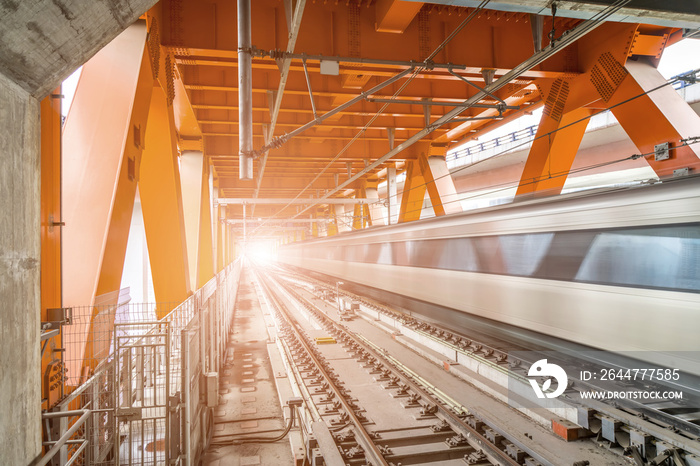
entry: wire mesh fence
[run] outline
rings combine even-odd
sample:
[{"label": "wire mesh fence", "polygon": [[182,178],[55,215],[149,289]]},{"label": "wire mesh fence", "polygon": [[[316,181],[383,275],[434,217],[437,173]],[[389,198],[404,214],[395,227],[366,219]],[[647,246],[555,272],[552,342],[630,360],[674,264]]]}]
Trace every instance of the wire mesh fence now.
[{"label": "wire mesh fence", "polygon": [[[69,414],[45,420],[45,445],[47,451],[68,433],[69,437],[49,464],[132,465],[183,464],[186,458],[202,449],[207,426],[201,425],[199,431],[190,430],[195,442],[185,442],[184,412],[203,414],[199,394],[191,394],[192,388],[199,389],[199,383],[183,384],[182,337],[185,329],[190,340],[206,342],[189,368],[199,377],[206,371],[217,371],[232,319],[241,262],[237,260],[182,303],[132,303],[127,290],[101,297],[94,306],[73,307],[69,323],[63,326],[63,360],[66,371],[63,399],[51,411]],[[89,410],[86,422],[73,432],[69,432],[78,419],[77,415]],[[188,406],[183,406],[184,400],[193,400]]]}]

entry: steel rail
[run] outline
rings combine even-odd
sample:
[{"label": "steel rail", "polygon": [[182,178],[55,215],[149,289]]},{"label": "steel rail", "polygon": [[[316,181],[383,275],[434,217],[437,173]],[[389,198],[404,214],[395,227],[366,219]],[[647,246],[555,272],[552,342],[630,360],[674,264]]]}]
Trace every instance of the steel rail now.
[{"label": "steel rail", "polygon": [[[305,306],[316,310],[316,316],[323,319],[332,326],[334,330],[361,346],[377,360],[382,360],[391,367],[393,372],[407,385],[424,399],[431,400],[438,409],[436,416],[447,423],[453,431],[463,435],[472,448],[484,451],[488,459],[495,464],[501,464],[516,466],[520,464],[512,458],[505,452],[494,445],[482,434],[463,421],[455,411],[458,410],[465,414],[469,414],[469,410],[461,405],[457,408],[458,403],[450,398],[435,387],[436,392],[432,393],[426,389],[410,375],[408,375],[397,365],[397,361],[367,343],[367,339],[359,338],[322,312],[313,304],[291,289],[287,289],[288,293]],[[507,441],[513,444],[544,465],[554,466],[539,453],[533,451],[521,442],[515,443],[510,435],[504,435]],[[492,424],[480,415],[479,417],[486,425],[493,428]],[[431,386],[428,382],[424,381],[425,386]],[[449,410],[445,405],[452,406]]]},{"label": "steel rail", "polygon": [[265,280],[259,280],[269,296],[275,304],[275,307],[285,319],[291,330],[292,329],[296,338],[304,348],[318,370],[327,382],[330,389],[334,392],[336,399],[340,401],[351,420],[356,430],[360,435],[356,437],[362,445],[367,460],[374,465],[378,465],[389,466],[389,461],[388,463],[368,432],[331,377],[311,348],[306,339],[299,329],[297,325],[289,315],[287,307],[282,301],[273,291],[269,283]]}]

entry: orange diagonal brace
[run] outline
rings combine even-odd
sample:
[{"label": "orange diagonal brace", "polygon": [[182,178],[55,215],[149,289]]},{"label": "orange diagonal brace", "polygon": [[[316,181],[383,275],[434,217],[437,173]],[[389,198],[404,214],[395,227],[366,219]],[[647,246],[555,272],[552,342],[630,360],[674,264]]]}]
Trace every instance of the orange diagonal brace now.
[{"label": "orange diagonal brace", "polygon": [[424,199],[426,191],[426,184],[419,163],[415,161],[409,161],[407,165],[406,178],[403,187],[403,192],[401,200],[401,205],[399,215],[399,223],[412,221],[420,219]]},{"label": "orange diagonal brace", "polygon": [[210,187],[210,174],[209,167],[202,152],[198,151],[183,151],[180,161],[181,173],[180,178],[182,190],[186,240],[188,255],[190,285],[194,288],[199,288],[205,285],[208,280],[214,276],[214,263],[212,239],[212,218]]},{"label": "orange diagonal brace", "polygon": [[593,111],[586,108],[581,108],[565,113],[560,122],[543,113],[535,140],[530,150],[516,195],[522,195],[546,190],[550,194],[559,194],[565,183],[579,147],[589,120],[587,119]]},{"label": "orange diagonal brace", "polygon": [[146,136],[146,145],[141,162],[139,188],[156,301],[164,303],[180,303],[186,299],[190,290],[181,188],[173,119],[168,107],[165,94],[161,87],[157,87],[153,92]]},{"label": "orange diagonal brace", "polygon": [[[64,283],[64,306],[90,306],[95,304],[98,296],[111,296],[103,304],[115,305],[118,297],[127,242],[131,221],[139,166],[153,82],[150,61],[145,50],[146,29],[144,22],[137,22],[91,59],[83,68],[79,84],[64,128],[63,147],[63,199],[65,227],[63,231],[63,259]],[[75,336],[75,343],[66,347],[69,377],[77,377],[82,374],[78,361],[84,358],[87,366],[95,363],[86,346],[90,322],[85,320],[76,324],[75,330],[84,337]]]},{"label": "orange diagonal brace", "polygon": [[436,216],[461,212],[462,210],[455,186],[445,160],[445,149],[440,147],[430,147],[430,157],[423,154],[418,159],[421,171],[423,175],[428,193],[430,197],[432,206]]},{"label": "orange diagonal brace", "polygon": [[[678,93],[669,85],[639,97],[637,96],[663,85],[666,81],[652,65],[641,60],[628,62],[625,67],[629,73],[608,104],[613,105],[635,98],[617,107],[613,108],[612,112],[641,153],[653,153],[655,145],[670,141],[672,147],[679,145],[679,140],[700,135],[700,118]],[[700,170],[700,147],[696,144],[671,150],[669,159],[656,161],[654,155],[646,156],[646,160],[659,177],[671,176],[675,169],[689,168],[691,172]]]},{"label": "orange diagonal brace", "polygon": [[[365,216],[364,214],[366,205],[362,204],[355,204],[353,209],[353,213],[352,230],[358,230],[364,228],[366,225]],[[355,197],[364,198],[364,189],[359,189],[355,191]]]},{"label": "orange diagonal brace", "polygon": [[197,288],[203,287],[210,279],[214,277],[214,262],[212,238],[212,217],[210,189],[210,166],[205,162],[202,178],[201,195],[201,203],[199,225],[200,229],[199,234],[198,251],[197,255],[198,259],[197,275],[198,277]]}]

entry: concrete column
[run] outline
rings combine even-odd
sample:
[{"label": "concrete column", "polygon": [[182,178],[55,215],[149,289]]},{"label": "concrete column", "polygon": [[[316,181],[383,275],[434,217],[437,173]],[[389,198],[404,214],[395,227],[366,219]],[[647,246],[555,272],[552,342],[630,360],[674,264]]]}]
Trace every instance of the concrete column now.
[{"label": "concrete column", "polygon": [[335,210],[335,215],[337,224],[338,232],[343,232],[350,231],[352,222],[349,222],[346,213],[346,209],[345,205],[339,204],[334,206]]},{"label": "concrete column", "polygon": [[[384,207],[377,202],[373,202],[369,207],[370,215],[370,222],[372,226],[386,225],[386,219],[384,215]],[[365,190],[365,194],[366,198],[378,201],[379,199],[378,189],[374,186],[372,187],[367,187]]]},{"label": "concrete column", "polygon": [[0,73],[0,133],[0,214],[0,286],[0,356],[0,447],[0,455],[3,464],[21,465],[28,464],[41,453],[41,413],[39,333],[40,325],[40,222],[39,101]]}]

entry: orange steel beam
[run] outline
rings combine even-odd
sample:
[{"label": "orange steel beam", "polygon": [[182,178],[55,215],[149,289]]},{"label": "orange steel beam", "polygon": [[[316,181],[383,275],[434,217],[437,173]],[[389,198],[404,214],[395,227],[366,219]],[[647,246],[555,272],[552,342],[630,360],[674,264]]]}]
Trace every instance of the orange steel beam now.
[{"label": "orange steel beam", "polygon": [[[613,114],[642,154],[650,154],[644,157],[659,177],[667,177],[673,175],[673,170],[687,168],[691,172],[697,172],[700,168],[700,148],[698,144],[682,147],[680,140],[700,136],[700,118],[682,97],[668,85],[612,109]],[[614,105],[629,100],[638,95],[664,85],[666,81],[651,63],[628,61],[625,68],[629,73],[608,103]],[[655,161],[654,145],[671,142],[670,158],[664,160]]]},{"label": "orange steel beam", "polygon": [[[271,157],[284,157],[301,160],[306,159],[316,159],[320,158],[328,160],[330,155],[336,155],[345,146],[344,141],[330,140],[322,146],[307,140],[293,139],[280,148],[271,151]],[[347,150],[343,154],[339,160],[361,160],[375,158],[380,154],[384,154],[389,148],[389,141],[366,141],[360,138]],[[231,147],[235,142],[235,138],[210,137],[205,139],[208,155],[214,159],[220,156],[229,157],[237,152]],[[415,159],[423,151],[427,149],[427,142],[421,141],[401,152],[394,160],[409,159]],[[262,138],[255,138],[255,142],[262,142]]]},{"label": "orange steel beam", "polygon": [[181,184],[185,225],[185,235],[188,255],[190,291],[198,290],[200,261],[199,259],[202,212],[204,208],[202,196],[203,186],[207,178],[206,171],[205,158],[201,151],[186,151],[180,155],[180,178]]},{"label": "orange steel beam", "polygon": [[[339,75],[354,77],[368,75],[376,77],[389,77],[408,67],[405,66],[382,66],[348,63],[340,66]],[[227,69],[233,69],[239,67],[236,60],[216,60],[205,57],[178,56],[176,51],[184,49],[173,47],[176,63],[183,67],[203,67]],[[578,74],[575,70],[540,70],[534,69],[521,74],[521,79],[556,78],[564,76],[570,76]],[[485,66],[472,66],[460,67],[459,73],[476,82],[483,82],[485,78],[481,77],[481,69],[494,69],[497,75],[503,75],[512,69]],[[430,73],[423,73],[416,76],[418,81],[454,81],[454,77],[447,73],[438,71],[434,71]],[[267,59],[260,59],[252,64],[253,70],[265,72],[274,72],[280,70],[275,63]],[[309,63],[307,67],[308,71],[313,73],[320,72],[320,66]],[[290,71],[301,75],[304,67],[291,65]]]},{"label": "orange steel beam", "polygon": [[173,120],[177,133],[183,137],[201,139],[201,133],[194,110],[191,105],[190,100],[181,76],[177,71],[175,59],[170,50],[161,45],[160,40],[163,22],[162,3],[158,2],[148,13],[147,17],[149,32],[147,43],[152,64],[155,78],[162,89],[166,90],[167,103],[172,106]]},{"label": "orange steel beam", "polygon": [[[516,195],[545,191],[559,194],[567,178],[567,174],[571,168],[583,137],[589,120],[587,119],[594,111],[587,108],[579,108],[571,111],[564,115],[560,121],[549,117],[542,119],[523,171]],[[544,136],[553,131],[558,131],[549,136]]]},{"label": "orange steel beam", "polygon": [[409,2],[398,0],[377,0],[375,5],[376,15],[376,19],[375,28],[377,32],[399,33],[403,33],[407,27],[413,20],[423,6],[423,2]]},{"label": "orange steel beam", "polygon": [[[313,181],[312,185],[310,189],[331,189],[336,187],[334,180],[331,178],[320,178],[316,180],[310,177],[295,177],[291,179],[273,179],[265,180],[260,188],[265,189],[277,190],[286,189],[298,191],[307,187],[307,185]],[[251,188],[252,183],[248,182],[244,183],[243,180],[232,180],[224,179],[220,181],[220,189],[239,188]],[[352,189],[357,189],[361,183],[353,182],[349,187]]]},{"label": "orange steel beam", "polygon": [[461,212],[462,210],[461,206],[452,177],[446,164],[445,156],[446,148],[432,147],[430,153],[419,157],[418,162],[422,174],[425,181],[427,190],[430,197],[432,207],[436,216]]},{"label": "orange steel beam", "polygon": [[[303,24],[314,24],[313,28],[302,27],[296,43],[296,50],[326,55],[371,58],[391,58],[403,61],[423,59],[442,42],[445,32],[454,30],[470,9],[455,9],[452,15],[441,15],[435,7],[426,5],[419,13],[419,21],[412,21],[402,34],[385,33],[375,29],[376,17],[373,10],[360,8],[354,4],[317,2],[306,5]],[[510,69],[532,54],[532,42],[521,38],[531,35],[527,15],[488,11],[484,11],[451,43],[436,57],[436,61],[471,65],[478,68]],[[210,7],[201,7],[199,2],[189,1],[177,2],[170,0],[163,3],[171,18],[164,17],[163,43],[177,48],[189,56],[208,50],[218,50],[210,55],[223,59],[231,57],[236,48],[235,30],[229,24],[236,24],[236,9],[220,3]],[[252,35],[254,45],[263,50],[282,49],[287,45],[287,27],[283,5],[275,1],[255,1],[252,7],[253,28]],[[560,57],[547,63],[541,70],[567,71],[566,59]],[[557,30],[566,30],[577,21],[558,17],[555,24]],[[463,47],[463,43],[479,43],[480,47]],[[195,61],[199,57],[185,56],[182,59]],[[545,26],[551,28],[551,21],[547,20]]]},{"label": "orange steel beam", "polygon": [[[41,322],[49,321],[47,309],[62,307],[61,244],[61,138],[61,87],[42,100],[40,108],[41,124],[41,235]],[[60,335],[56,335],[46,342],[46,350],[42,357],[41,367],[42,379],[41,395],[43,400],[47,400],[41,408],[48,409],[57,403],[63,395],[62,391],[63,383],[61,379],[51,381],[50,377],[56,374],[62,374],[62,363],[57,350],[60,346]]]},{"label": "orange steel beam", "polygon": [[[200,120],[200,123],[204,125],[219,125],[234,126],[238,125],[238,121],[228,120]],[[316,129],[323,129],[327,128],[332,129],[340,129],[357,130],[364,129],[364,126],[360,125],[333,125],[326,124]],[[409,127],[391,127],[396,131],[416,131],[422,129],[424,126],[413,126]],[[379,131],[386,132],[388,128],[377,126],[371,126],[366,129],[366,131]],[[281,123],[277,122],[277,127],[298,127],[299,123]],[[253,122],[254,126],[261,126],[266,123],[261,122]],[[447,131],[447,128],[439,128],[434,131],[438,132]]]},{"label": "orange steel beam", "polygon": [[[301,134],[295,137],[301,139],[326,141],[327,140],[341,140],[345,141],[354,139],[355,134],[349,134],[345,136],[325,135],[313,135]],[[206,136],[231,137],[238,137],[238,133],[226,133],[204,132],[203,135]],[[362,137],[362,140],[367,141],[380,141],[384,142],[388,139],[379,137]],[[396,138],[395,142],[401,142],[405,140],[405,138]]]},{"label": "orange steel beam", "polygon": [[[197,110],[209,110],[232,111],[238,111],[238,105],[194,103],[193,108]],[[356,116],[369,117],[377,113],[380,107],[379,105],[374,105],[369,109],[362,108],[361,110],[356,110],[350,111],[346,110],[338,112],[337,115],[344,116]],[[405,111],[391,111],[385,110],[380,115],[408,118],[423,118],[422,109],[421,105],[421,113],[407,113],[405,108],[401,109]],[[280,110],[281,113],[308,114],[312,114],[311,108],[284,108]],[[263,116],[269,110],[264,107],[257,107],[254,106],[252,111],[263,112]],[[332,108],[324,109],[316,107],[321,114],[331,110]],[[445,113],[442,111],[433,115],[435,119]]]},{"label": "orange steel beam", "polygon": [[399,223],[419,220],[420,218],[426,191],[426,187],[425,180],[421,171],[420,164],[416,161],[410,161],[407,165],[407,169],[406,178],[404,182],[399,215]]},{"label": "orange steel beam", "polygon": [[[606,23],[591,34],[585,37],[579,47],[579,67],[585,72],[573,79],[541,80],[537,84],[546,106],[538,130],[538,138],[592,114],[584,108],[598,109],[616,105],[632,97],[636,97],[648,90],[665,82],[651,64],[644,61],[654,60],[656,56],[648,57],[649,47],[636,47],[634,42],[640,38],[640,32],[645,35],[656,34],[658,43],[669,43],[668,37],[674,35],[673,29],[631,24]],[[623,126],[641,150],[648,152],[653,151],[653,145],[661,142],[679,140],[681,132],[687,135],[698,117],[672,88],[654,97],[640,97],[627,104],[612,109],[613,113],[627,122]],[[546,189],[550,194],[559,192],[563,186],[584,132],[587,120],[566,129],[538,139],[534,142],[517,191],[518,195],[531,193]],[[684,148],[678,150],[679,166],[694,162],[692,149]],[[665,163],[666,169],[659,168],[659,175],[668,175],[676,165],[671,163]],[[638,81],[631,77],[629,67],[639,74]],[[680,132],[670,129],[675,124],[685,129]],[[637,61],[627,61],[633,55]],[[659,106],[665,107],[666,111],[660,110]]]},{"label": "orange steel beam", "polygon": [[214,277],[214,260],[212,236],[212,209],[209,178],[210,178],[209,164],[205,163],[203,173],[200,198],[201,200],[200,217],[199,222],[200,226],[198,247],[197,288],[198,289],[204,286],[210,279]]},{"label": "orange steel beam", "polygon": [[[63,232],[63,271],[70,280],[64,280],[64,306],[93,306],[100,296],[112,297],[100,300],[105,304],[114,306],[119,291],[126,247],[131,220],[139,166],[153,81],[150,61],[145,46],[146,22],[140,21],[130,27],[84,65],[76,93],[64,128],[63,151],[63,199],[65,228]],[[66,346],[66,355],[70,377],[86,375],[81,367],[87,369],[97,363],[85,342],[89,341],[90,322],[76,323],[76,329],[85,336]],[[84,359],[85,367],[78,362]]]},{"label": "orange steel beam", "polygon": [[[431,83],[423,83],[419,81],[412,81],[401,93],[401,100],[414,99],[418,104],[425,96],[429,92],[434,100],[452,102],[460,102],[470,97],[475,93],[475,89],[459,81],[454,79],[436,86]],[[337,82],[329,81],[322,75],[310,75],[313,94],[315,98],[344,98],[349,99],[357,96],[360,92],[353,92]],[[200,77],[197,83],[189,81],[183,85],[189,91],[214,95],[218,92],[223,93],[238,93],[238,88],[230,75],[226,75],[226,81],[232,83],[227,85],[215,84],[209,84],[202,79],[202,73],[197,73]],[[288,79],[288,86],[285,90],[285,96],[301,96],[304,100],[308,100],[309,96],[304,74]],[[386,87],[381,93],[373,94],[367,97],[381,99],[391,98],[401,84]],[[259,87],[252,90],[256,94],[265,94],[275,90],[264,87]],[[215,73],[212,80],[221,81],[221,73]],[[380,79],[368,81],[369,86],[381,83]]]},{"label": "orange steel beam", "polygon": [[[181,303],[188,297],[190,289],[182,197],[175,129],[174,117],[167,104],[167,98],[162,88],[159,86],[154,89],[151,100],[145,147],[140,168],[139,189],[156,301],[164,303]],[[156,309],[157,314],[160,319],[168,309]]]}]

